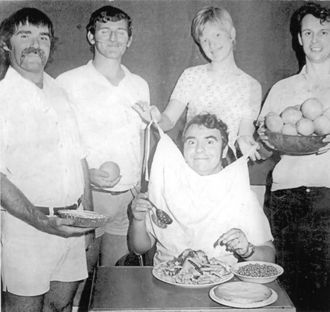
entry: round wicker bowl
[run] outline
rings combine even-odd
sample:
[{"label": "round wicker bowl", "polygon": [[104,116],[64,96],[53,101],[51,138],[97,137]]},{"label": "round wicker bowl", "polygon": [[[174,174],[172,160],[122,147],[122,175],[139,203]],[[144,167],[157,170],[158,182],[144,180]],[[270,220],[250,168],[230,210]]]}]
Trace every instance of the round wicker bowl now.
[{"label": "round wicker bowl", "polygon": [[266,134],[268,138],[268,142],[278,151],[285,154],[298,155],[305,155],[312,154],[316,153],[319,149],[328,143],[322,142],[326,135],[313,135],[309,136],[295,135],[288,135],[266,131]]}]

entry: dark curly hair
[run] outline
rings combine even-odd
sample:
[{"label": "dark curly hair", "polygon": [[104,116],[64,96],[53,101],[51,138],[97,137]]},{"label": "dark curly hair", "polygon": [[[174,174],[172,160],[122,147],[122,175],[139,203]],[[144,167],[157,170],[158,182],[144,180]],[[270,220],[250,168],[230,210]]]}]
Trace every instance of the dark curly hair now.
[{"label": "dark curly hair", "polygon": [[303,18],[307,15],[310,14],[319,19],[321,23],[326,22],[324,21],[330,22],[330,12],[329,8],[324,7],[317,3],[312,2],[308,2],[308,3],[302,6],[298,9],[296,10],[292,16],[290,28],[290,30],[293,36],[297,36],[301,31],[301,26]]},{"label": "dark curly hair", "polygon": [[125,20],[127,23],[128,32],[128,36],[131,37],[132,35],[132,21],[130,16],[126,13],[120,9],[112,6],[103,6],[91,14],[89,22],[86,27],[87,34],[89,32],[91,32],[94,36],[95,32],[96,24],[98,22],[105,23],[109,21],[116,22],[121,20]]},{"label": "dark curly hair", "polygon": [[[208,113],[204,113],[206,114],[200,114],[195,116],[188,122],[187,123],[184,128],[181,139],[183,145],[185,138],[186,133],[189,128],[193,125],[196,125],[203,126],[210,129],[216,129],[220,132],[222,140],[222,149],[223,151],[228,144],[228,133],[227,126],[222,120],[218,119],[216,115]],[[228,150],[227,154],[223,160],[223,165],[224,167],[234,161],[236,158],[231,148],[228,148]]]},{"label": "dark curly hair", "polygon": [[201,126],[203,126],[210,129],[217,129],[220,131],[223,144],[224,148],[228,143],[228,138],[227,125],[221,120],[216,117],[216,115],[207,113],[205,114],[200,114],[195,116],[186,124],[182,134],[182,140],[184,140],[187,131],[191,126],[195,124]]},{"label": "dark curly hair", "polygon": [[296,54],[299,64],[299,68],[302,68],[305,63],[305,55],[303,50],[298,40],[298,35],[301,34],[301,26],[303,18],[307,15],[310,14],[319,19],[321,23],[326,22],[324,21],[330,22],[330,12],[329,8],[324,7],[317,3],[312,2],[308,2],[302,6],[294,12],[291,18],[290,25],[290,30],[292,37],[292,46]]},{"label": "dark curly hair", "polygon": [[50,51],[52,53],[55,47],[56,38],[54,35],[54,29],[53,24],[49,17],[45,13],[35,8],[31,8],[27,7],[19,10],[15,12],[7,18],[2,21],[0,25],[0,59],[1,67],[0,80],[4,75],[3,70],[4,72],[10,63],[8,51],[3,48],[8,47],[10,50],[11,48],[10,40],[19,25],[24,25],[28,23],[37,26],[43,25],[48,27],[50,35],[50,40],[51,44]]},{"label": "dark curly hair", "polygon": [[[105,23],[109,21],[116,22],[121,20],[125,20],[127,24],[128,35],[130,39],[132,35],[132,20],[130,16],[126,13],[120,9],[109,5],[108,6],[104,6],[95,11],[91,14],[89,22],[86,27],[86,34],[87,36],[89,32],[94,35],[95,34],[96,24],[98,22]],[[94,45],[93,45],[87,40],[90,45],[90,49],[94,54]]]}]

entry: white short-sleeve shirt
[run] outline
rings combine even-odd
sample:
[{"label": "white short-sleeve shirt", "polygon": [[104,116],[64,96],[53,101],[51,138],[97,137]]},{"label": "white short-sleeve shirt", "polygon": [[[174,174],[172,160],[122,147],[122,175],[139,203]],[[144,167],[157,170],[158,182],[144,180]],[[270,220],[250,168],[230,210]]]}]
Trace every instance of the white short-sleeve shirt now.
[{"label": "white short-sleeve shirt", "polygon": [[77,114],[78,118],[79,127],[83,142],[87,152],[87,160],[90,168],[98,168],[103,163],[107,161],[114,161],[119,165],[121,173],[121,181],[114,187],[110,189],[113,191],[121,191],[130,189],[140,181],[142,156],[142,139],[144,124],[138,114],[130,107],[137,102],[140,101],[150,102],[149,95],[149,88],[147,82],[139,76],[131,73],[125,66],[121,65],[125,73],[125,77],[121,80],[118,86],[113,85],[100,73],[95,68],[91,60],[85,65],[62,74],[56,79],[67,92]]},{"label": "white short-sleeve shirt", "polygon": [[72,205],[83,194],[84,184],[81,162],[83,155],[80,143],[75,117],[64,92],[48,74],[44,73],[44,84],[42,90],[30,81],[24,78],[10,66],[5,77],[0,83],[0,112],[2,125],[0,134],[1,150],[1,170],[13,184],[17,186],[34,205],[42,206],[58,207]]}]

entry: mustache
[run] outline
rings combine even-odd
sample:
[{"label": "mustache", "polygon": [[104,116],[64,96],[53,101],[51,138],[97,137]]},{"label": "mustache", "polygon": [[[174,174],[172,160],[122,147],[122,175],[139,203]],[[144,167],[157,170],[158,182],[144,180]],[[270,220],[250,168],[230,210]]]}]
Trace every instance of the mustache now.
[{"label": "mustache", "polygon": [[47,59],[44,51],[39,48],[38,48],[31,47],[24,49],[21,54],[21,59],[22,59],[27,55],[31,53],[33,53],[38,54],[41,59],[43,62]]}]

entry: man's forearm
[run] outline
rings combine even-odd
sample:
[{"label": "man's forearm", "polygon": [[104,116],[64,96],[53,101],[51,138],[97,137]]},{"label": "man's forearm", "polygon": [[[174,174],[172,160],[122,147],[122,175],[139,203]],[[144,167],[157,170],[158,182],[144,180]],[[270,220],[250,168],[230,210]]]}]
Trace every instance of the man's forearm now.
[{"label": "man's forearm", "polygon": [[175,123],[171,121],[171,119],[165,114],[167,113],[162,113],[160,121],[158,123],[161,129],[166,132],[167,131],[171,130],[175,125]]},{"label": "man's forearm", "polygon": [[10,182],[4,174],[0,173],[1,204],[9,213],[39,230],[47,233],[57,235],[62,237],[79,236],[84,234],[92,230],[91,228],[82,228],[70,226],[73,224],[73,220],[64,218],[64,219],[56,217],[57,216],[49,217],[47,216],[35,208],[35,207],[28,199],[14,184]]},{"label": "man's forearm", "polygon": [[1,204],[9,213],[42,231],[46,231],[48,223],[48,218],[42,213],[36,210],[34,206],[22,192],[12,183],[8,179],[3,173],[0,173]]},{"label": "man's forearm", "polygon": [[152,242],[146,230],[145,225],[143,221],[136,221],[132,220],[130,225],[128,238],[129,236],[129,244],[132,251],[138,254],[142,254],[148,251],[152,247],[154,242]]},{"label": "man's forearm", "polygon": [[246,136],[244,135],[250,136],[252,137],[255,131],[255,126],[254,128],[253,120],[251,119],[242,119],[240,123],[238,136]]}]

